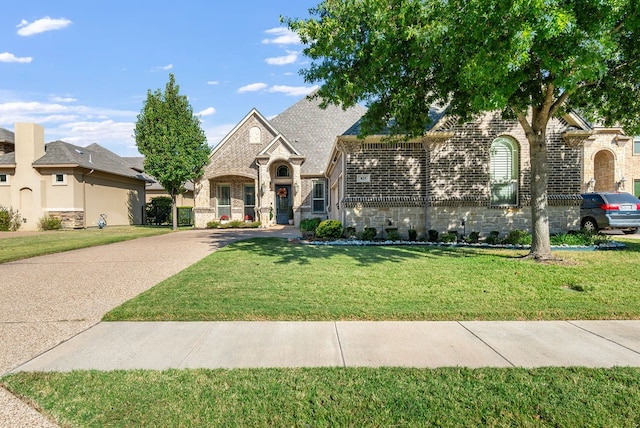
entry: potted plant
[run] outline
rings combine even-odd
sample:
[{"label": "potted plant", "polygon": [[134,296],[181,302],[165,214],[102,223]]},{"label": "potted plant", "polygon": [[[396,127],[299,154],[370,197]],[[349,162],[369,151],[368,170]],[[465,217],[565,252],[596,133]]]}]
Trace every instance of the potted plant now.
[{"label": "potted plant", "polygon": [[253,217],[250,215],[248,214],[244,216],[244,221],[247,223],[249,223],[253,221]]},{"label": "potted plant", "polygon": [[288,212],[289,224],[292,225],[294,224],[294,214],[293,207],[291,206],[288,207]]},{"label": "potted plant", "polygon": [[229,220],[229,216],[225,214],[220,217],[220,223],[222,224],[226,224]]}]

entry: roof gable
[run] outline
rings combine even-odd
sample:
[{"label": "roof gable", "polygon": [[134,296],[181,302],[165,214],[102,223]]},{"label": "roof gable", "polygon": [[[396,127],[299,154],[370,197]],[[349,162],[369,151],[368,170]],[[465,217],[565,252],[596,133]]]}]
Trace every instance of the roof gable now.
[{"label": "roof gable", "polygon": [[250,112],[222,139],[213,149],[209,157],[212,158],[216,153],[219,150],[229,142],[232,138],[247,122],[253,118],[257,119],[260,122],[269,130],[274,134],[278,134],[277,130],[271,124],[256,108],[252,108]]},{"label": "roof gable", "polygon": [[320,105],[321,100],[312,95],[303,98],[270,121],[277,131],[302,155],[306,156],[306,161],[301,167],[301,173],[308,175],[322,175],[336,137],[342,134],[361,118],[367,109],[359,105],[346,109],[334,105],[330,105],[323,109]]}]

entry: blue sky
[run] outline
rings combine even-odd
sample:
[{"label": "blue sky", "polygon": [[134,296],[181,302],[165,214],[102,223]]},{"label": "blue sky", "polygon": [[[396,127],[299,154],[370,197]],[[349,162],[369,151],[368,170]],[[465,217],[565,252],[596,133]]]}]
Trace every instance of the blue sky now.
[{"label": "blue sky", "polygon": [[297,37],[280,24],[279,16],[306,18],[309,10],[320,2],[315,0],[174,1],[162,0],[141,0],[98,2],[74,0],[24,0],[4,3],[0,17],[0,127],[13,130],[15,122],[35,122],[45,127],[45,141],[61,140],[83,146],[96,142],[122,156],[138,156],[133,134],[136,118],[142,108],[148,90],[164,89],[170,73],[174,74],[182,95],[187,95],[195,113],[199,115],[210,145],[215,145],[254,107],[267,117],[275,116],[315,88],[304,82],[298,71],[309,64]]}]

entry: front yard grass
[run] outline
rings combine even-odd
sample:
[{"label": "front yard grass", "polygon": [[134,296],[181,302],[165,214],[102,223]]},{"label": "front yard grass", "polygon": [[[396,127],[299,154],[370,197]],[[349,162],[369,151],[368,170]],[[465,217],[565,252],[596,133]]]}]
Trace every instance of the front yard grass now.
[{"label": "front yard grass", "polygon": [[17,394],[29,397],[36,407],[53,416],[61,426],[94,427],[207,427],[229,426],[256,427],[387,427],[395,426],[504,427],[631,427],[640,425],[640,371],[632,368],[590,369],[583,368],[495,369],[446,368],[433,370],[392,368],[307,368],[303,369],[265,369],[136,371],[49,373],[21,373],[3,378],[4,384]]},{"label": "front yard grass", "polygon": [[26,236],[4,237],[0,241],[0,263],[48,254],[101,245],[171,232],[171,228],[166,228],[146,226],[108,226],[104,229],[92,228],[88,229],[72,230],[49,231]]},{"label": "front yard grass", "polygon": [[[435,369],[391,368],[334,368],[134,371],[47,373],[15,373],[0,379],[0,383],[63,426],[93,427],[164,426],[196,427],[207,426],[296,427],[469,426],[518,427],[597,426],[640,426],[640,368],[492,368],[472,369],[452,367]],[[340,319],[405,320],[534,319],[640,319],[639,242],[628,241],[626,250],[589,252],[555,252],[564,261],[544,264],[518,258],[527,251],[460,249],[436,247],[371,247],[307,246],[276,239],[254,239],[227,246],[106,315],[106,320],[329,320]]]},{"label": "front yard grass", "polygon": [[216,252],[105,315],[104,320],[199,321],[228,320],[554,320],[577,319],[640,319],[640,243],[628,241],[626,249],[611,251],[559,251],[555,253],[563,261],[544,263],[521,259],[527,251],[413,246],[360,247],[303,245],[272,238],[260,238],[235,243]]}]

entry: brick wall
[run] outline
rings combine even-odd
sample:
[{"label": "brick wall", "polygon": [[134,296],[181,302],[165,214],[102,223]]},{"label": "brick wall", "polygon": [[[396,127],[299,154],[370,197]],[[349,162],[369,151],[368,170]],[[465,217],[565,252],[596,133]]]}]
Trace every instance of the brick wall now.
[{"label": "brick wall", "polygon": [[[493,230],[529,229],[531,225],[529,144],[523,130],[517,121],[502,120],[497,114],[489,113],[472,122],[458,124],[452,121],[446,128],[437,130],[450,133],[449,138],[428,138],[423,142],[373,143],[346,142],[341,146],[346,157],[345,214],[345,226],[385,228],[390,222],[404,235],[411,225],[423,234],[428,229],[443,231],[460,227],[462,233],[461,219],[466,219],[467,229],[487,233]],[[563,120],[554,119],[549,125],[547,134],[549,177],[548,186],[550,226],[552,233],[579,228],[578,208],[582,182],[582,166],[583,150],[581,144],[570,144],[563,139],[562,133],[568,126]],[[500,136],[510,137],[518,143],[518,184],[519,198],[517,206],[500,208],[490,207],[490,148],[493,141]]]}]

